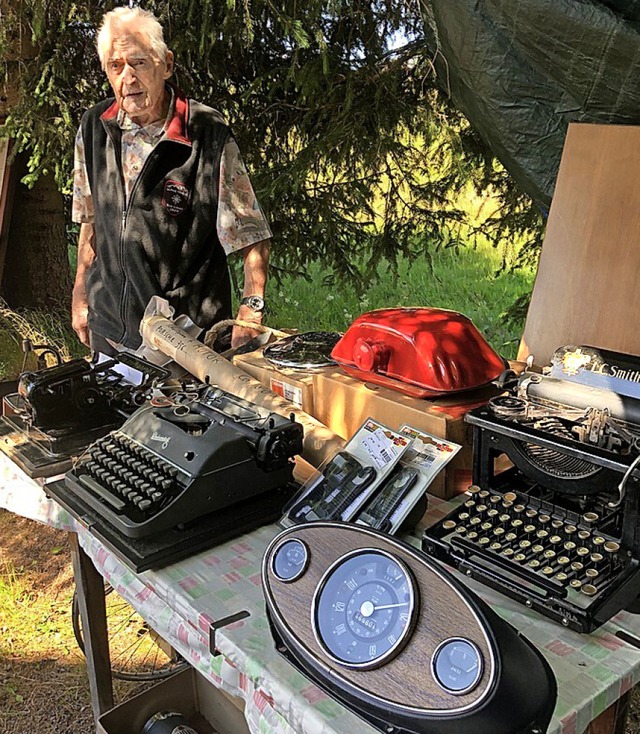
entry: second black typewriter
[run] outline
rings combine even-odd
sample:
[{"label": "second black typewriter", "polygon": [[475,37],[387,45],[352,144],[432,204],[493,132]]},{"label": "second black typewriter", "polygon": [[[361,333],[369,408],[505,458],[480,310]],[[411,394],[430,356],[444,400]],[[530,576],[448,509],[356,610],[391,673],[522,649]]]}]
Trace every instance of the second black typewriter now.
[{"label": "second black typewriter", "polygon": [[[466,498],[452,513],[424,532],[423,550],[579,633],[592,631],[623,609],[637,611],[640,592],[640,469],[640,400],[636,397],[637,379],[614,391],[609,377],[618,379],[622,370],[607,372],[608,366],[598,378],[587,368],[583,381],[575,370],[565,379],[561,373],[541,374],[526,371],[505,394],[492,399],[487,406],[472,410],[465,418],[474,428],[474,484]],[[594,352],[592,367],[601,360],[595,349],[574,348],[583,360],[586,353]],[[632,356],[606,354],[607,359],[632,364]]]},{"label": "second black typewriter", "polygon": [[200,390],[155,399],[132,415],[120,428],[95,442],[66,475],[65,481],[48,485],[47,490],[138,571],[172,562],[199,549],[221,542],[275,519],[291,492],[293,457],[302,450],[302,426],[291,419],[283,417],[216,388],[203,386]]}]

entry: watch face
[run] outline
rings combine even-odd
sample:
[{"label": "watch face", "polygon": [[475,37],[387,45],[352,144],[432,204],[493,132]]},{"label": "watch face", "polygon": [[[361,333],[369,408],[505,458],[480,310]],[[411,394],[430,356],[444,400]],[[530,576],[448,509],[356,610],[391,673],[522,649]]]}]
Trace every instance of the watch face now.
[{"label": "watch face", "polygon": [[250,308],[255,311],[259,311],[264,309],[265,304],[264,299],[258,296],[250,296],[242,299],[242,303]]},{"label": "watch face", "polygon": [[408,569],[401,561],[390,554],[371,549],[357,551],[341,558],[327,572],[319,584],[314,597],[313,620],[314,632],[318,641],[328,656],[345,667],[358,668],[372,668],[381,665],[399,652],[408,639],[412,630],[417,606],[417,589]]}]

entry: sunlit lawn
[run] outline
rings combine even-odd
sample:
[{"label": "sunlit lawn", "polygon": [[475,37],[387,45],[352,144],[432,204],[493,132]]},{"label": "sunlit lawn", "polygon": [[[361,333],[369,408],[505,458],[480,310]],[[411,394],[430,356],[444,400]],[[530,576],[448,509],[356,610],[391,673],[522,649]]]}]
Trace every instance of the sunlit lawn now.
[{"label": "sunlit lawn", "polygon": [[446,308],[462,312],[472,320],[492,345],[504,356],[510,358],[515,357],[523,323],[507,323],[503,315],[519,296],[531,291],[534,275],[532,269],[500,272],[501,254],[486,243],[475,248],[443,249],[433,255],[433,268],[423,259],[400,261],[398,278],[394,278],[386,265],[380,264],[380,281],[371,285],[360,299],[348,285],[337,283],[325,284],[324,279],[330,272],[316,264],[309,269],[310,280],[287,277],[281,284],[271,281],[268,288],[269,315],[268,323],[274,327],[293,328],[303,331],[318,329],[344,331],[356,316],[365,311],[376,308],[399,306],[425,306]]}]

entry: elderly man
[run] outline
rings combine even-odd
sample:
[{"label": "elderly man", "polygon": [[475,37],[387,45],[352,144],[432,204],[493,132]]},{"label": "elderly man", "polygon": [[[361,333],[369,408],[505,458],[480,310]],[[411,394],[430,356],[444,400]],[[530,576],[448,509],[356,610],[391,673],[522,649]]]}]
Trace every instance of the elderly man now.
[{"label": "elderly man", "polygon": [[[110,341],[134,349],[140,345],[139,323],[150,298],[155,295],[164,296],[179,314],[187,314],[199,326],[206,330],[219,320],[231,317],[231,291],[226,255],[241,251],[244,261],[244,293],[237,316],[241,321],[260,322],[262,318],[271,232],[257,201],[231,131],[219,113],[187,97],[168,83],[173,71],[173,55],[164,43],[162,27],[152,14],[141,9],[120,7],[106,14],[98,36],[98,55],[115,97],[99,103],[84,114],[76,140],[74,176],[73,221],[80,223],[77,272],[72,301],[72,325],[82,342],[103,353],[111,354]],[[235,348],[258,332],[235,326],[231,344]]]}]

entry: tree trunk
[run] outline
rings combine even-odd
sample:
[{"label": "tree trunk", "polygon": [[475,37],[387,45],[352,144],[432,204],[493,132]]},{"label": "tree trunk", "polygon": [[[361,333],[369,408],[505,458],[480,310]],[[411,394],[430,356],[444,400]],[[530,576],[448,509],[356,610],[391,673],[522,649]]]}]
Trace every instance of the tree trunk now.
[{"label": "tree trunk", "polygon": [[[18,155],[13,163],[11,173],[16,182],[12,207],[10,201],[4,215],[10,219],[4,262],[0,262],[0,294],[12,308],[20,307],[59,308],[69,311],[71,294],[71,282],[65,233],[65,214],[64,201],[51,176],[41,177],[31,190],[18,182],[27,173],[26,156]],[[37,60],[38,50],[32,43],[29,29],[20,19],[21,7],[13,0],[0,0],[0,17],[5,26],[7,35],[2,60],[6,71],[0,83],[0,126],[22,95],[21,65]]]},{"label": "tree trunk", "polygon": [[[52,176],[48,175],[40,178],[31,190],[19,182],[16,186],[11,216],[6,258],[0,292],[11,308],[26,307],[52,308],[69,311],[71,292],[71,280],[65,232],[65,211],[63,198],[56,186]],[[24,156],[18,156],[14,163],[18,179],[26,172],[26,162]]]}]

